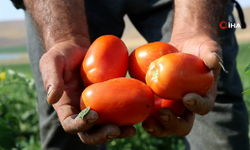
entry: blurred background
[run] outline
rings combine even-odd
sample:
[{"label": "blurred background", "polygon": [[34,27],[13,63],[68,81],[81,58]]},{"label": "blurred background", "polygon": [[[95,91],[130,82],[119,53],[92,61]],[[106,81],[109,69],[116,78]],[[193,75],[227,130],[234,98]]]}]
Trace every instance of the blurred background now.
[{"label": "blurred background", "polygon": [[[38,121],[36,103],[36,95],[34,87],[34,82],[31,70],[29,64],[29,58],[27,53],[26,40],[25,18],[23,10],[19,10],[15,9],[10,0],[3,0],[0,5],[0,111],[0,150],[5,149],[40,149]],[[138,149],[147,150],[149,149],[154,150],[166,148],[180,150],[184,148],[182,139],[174,136],[167,138],[160,138],[156,139],[151,137],[141,129],[140,125],[137,126],[138,134],[132,139],[115,140],[110,143],[110,150],[123,150]],[[243,84],[245,90],[250,89],[250,75],[245,73],[245,67],[249,64],[250,48],[250,1],[242,0],[237,0],[242,7],[245,16],[245,20],[247,25],[247,29],[237,29],[236,34],[240,49],[237,61],[237,65]],[[146,42],[135,29],[126,16],[125,17],[126,27],[122,38],[130,51],[141,45],[146,43]],[[250,94],[243,94],[249,111],[250,113]],[[234,11],[236,23],[240,23],[238,17],[238,13],[235,9]]]}]

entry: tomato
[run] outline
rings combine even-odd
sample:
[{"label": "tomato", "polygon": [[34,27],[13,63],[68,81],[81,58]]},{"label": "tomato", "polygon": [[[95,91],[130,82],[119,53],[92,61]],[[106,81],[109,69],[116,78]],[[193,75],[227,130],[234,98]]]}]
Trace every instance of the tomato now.
[{"label": "tomato", "polygon": [[175,47],[167,43],[163,42],[153,42],[141,46],[137,48],[130,54],[129,59],[129,73],[132,78],[135,78],[144,82],[145,82],[145,76],[149,66],[151,62],[152,62],[156,59],[166,54],[173,53],[178,51]]},{"label": "tomato", "polygon": [[153,109],[154,103],[154,95],[152,89],[144,83],[136,79],[128,78],[120,78],[110,79],[110,80],[90,85],[83,92],[81,96],[80,104],[81,110],[85,109],[86,107],[90,107],[90,109],[96,111],[100,117],[96,123],[97,125],[114,124],[118,126],[134,125],[139,123],[145,120],[151,113]]},{"label": "tomato", "polygon": [[188,93],[196,93],[203,96],[210,90],[214,82],[214,78],[212,70],[208,69],[204,63],[202,59],[194,55],[185,53],[174,53],[163,56],[151,63],[146,75],[146,82],[151,88],[157,96],[163,98],[163,99],[182,100],[183,96]]},{"label": "tomato", "polygon": [[152,114],[149,116],[159,121],[160,119],[158,112],[160,108],[164,108],[165,107],[170,109],[176,116],[181,117],[184,113],[186,109],[186,108],[182,101],[171,100],[167,100],[163,99],[157,97],[156,99],[155,97],[154,108]]},{"label": "tomato", "polygon": [[83,83],[85,87],[91,84],[105,81],[109,79],[120,77],[125,77],[128,69],[128,59],[129,59],[127,47],[121,39],[115,36],[111,35],[105,35],[98,38],[91,44],[82,63],[81,70],[81,75]]}]

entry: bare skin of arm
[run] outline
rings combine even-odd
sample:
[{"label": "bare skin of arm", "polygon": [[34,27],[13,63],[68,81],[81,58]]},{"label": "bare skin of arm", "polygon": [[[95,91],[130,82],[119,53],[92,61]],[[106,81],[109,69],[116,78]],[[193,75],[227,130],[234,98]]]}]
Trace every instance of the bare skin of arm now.
[{"label": "bare skin of arm", "polygon": [[211,1],[203,0],[194,0],[190,1],[176,0],[174,2],[174,8],[175,12],[174,15],[173,30],[170,43],[176,47],[181,51],[179,52],[190,53],[196,55],[202,58],[207,67],[213,70],[215,82],[211,90],[203,97],[194,93],[189,93],[183,97],[183,104],[187,107],[188,111],[186,111],[182,118],[177,117],[172,111],[166,108],[159,109],[159,114],[162,119],[163,120],[159,123],[154,120],[150,118],[143,123],[143,126],[146,131],[153,136],[160,137],[168,136],[172,134],[179,136],[185,136],[191,131],[195,117],[195,113],[202,115],[206,114],[212,109],[217,93],[217,84],[218,78],[220,71],[220,67],[219,62],[221,62],[222,53],[220,45],[216,42],[218,35],[219,23],[222,18],[227,4],[227,0],[209,0]]},{"label": "bare skin of arm", "polygon": [[85,13],[85,9],[84,2],[80,0],[66,1],[67,0],[59,1],[51,1],[45,0],[47,1],[39,0],[35,2],[29,0],[25,0],[26,8],[31,12],[32,16],[35,21],[38,31],[44,42],[46,50],[50,50],[53,46],[59,43],[70,40],[71,41],[86,49],[89,47],[90,43],[88,30],[87,21]]},{"label": "bare skin of arm", "polygon": [[35,23],[38,32],[47,52],[44,54],[40,60],[40,68],[45,88],[48,94],[47,99],[48,103],[52,104],[57,113],[62,126],[67,133],[78,134],[80,139],[86,144],[91,145],[96,145],[106,143],[113,139],[117,138],[132,137],[136,132],[134,126],[122,127],[123,128],[113,125],[107,125],[96,128],[94,125],[98,118],[98,114],[94,111],[91,110],[83,119],[76,117],[80,111],[80,96],[84,88],[81,83],[80,74],[79,72],[82,61],[90,44],[88,29],[85,11],[84,1],[80,0],[62,0],[58,1],[40,0],[34,2],[30,0],[24,0],[27,9],[31,14]]}]

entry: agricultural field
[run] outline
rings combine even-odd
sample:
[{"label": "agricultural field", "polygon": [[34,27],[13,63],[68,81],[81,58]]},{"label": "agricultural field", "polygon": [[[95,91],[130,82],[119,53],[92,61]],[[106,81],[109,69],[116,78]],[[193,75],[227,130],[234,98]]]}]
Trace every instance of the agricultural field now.
[{"label": "agricultural field", "polygon": [[[17,150],[31,150],[29,149],[40,150],[40,139],[39,134],[38,119],[35,87],[31,69],[29,64],[1,65],[0,63],[0,125],[0,150],[10,150],[8,149]],[[184,150],[185,148],[182,138],[174,136],[163,138],[156,138],[152,137],[148,134],[142,129],[141,124],[136,125],[137,130],[137,134],[133,138],[129,138],[118,140],[114,140],[110,142],[109,146],[109,150],[159,150],[163,149],[176,150]],[[250,60],[249,58],[250,54],[250,42],[240,45],[240,50],[237,59],[237,65],[242,81],[245,90],[250,89],[250,73],[245,73],[245,67],[249,64]],[[17,47],[10,48],[0,49],[0,55],[7,52],[14,53],[27,53],[25,47],[21,48]],[[244,94],[245,101],[247,105],[248,111],[250,117],[250,94]]]}]

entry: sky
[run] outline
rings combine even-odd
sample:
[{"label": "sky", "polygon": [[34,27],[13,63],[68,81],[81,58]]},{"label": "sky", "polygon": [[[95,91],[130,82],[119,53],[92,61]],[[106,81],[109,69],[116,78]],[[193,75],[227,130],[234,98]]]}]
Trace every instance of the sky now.
[{"label": "sky", "polygon": [[[0,22],[3,21],[20,20],[24,20],[24,14],[23,10],[19,9],[20,10],[15,9],[15,8],[12,4],[10,0],[1,0],[0,7]],[[237,0],[242,7],[249,7],[250,5],[250,1],[248,0]]]}]

